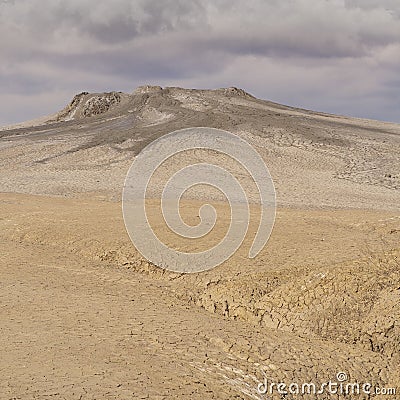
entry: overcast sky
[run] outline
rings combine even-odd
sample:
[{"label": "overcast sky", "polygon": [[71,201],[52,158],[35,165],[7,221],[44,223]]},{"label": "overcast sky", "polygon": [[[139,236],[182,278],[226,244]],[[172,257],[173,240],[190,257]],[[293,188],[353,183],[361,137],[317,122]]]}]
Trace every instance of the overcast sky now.
[{"label": "overcast sky", "polygon": [[240,87],[261,98],[314,110],[400,122],[400,0],[119,0],[0,0],[0,85],[1,91],[0,126],[59,111],[77,92],[118,90],[130,92],[139,85],[150,84],[196,88]]}]

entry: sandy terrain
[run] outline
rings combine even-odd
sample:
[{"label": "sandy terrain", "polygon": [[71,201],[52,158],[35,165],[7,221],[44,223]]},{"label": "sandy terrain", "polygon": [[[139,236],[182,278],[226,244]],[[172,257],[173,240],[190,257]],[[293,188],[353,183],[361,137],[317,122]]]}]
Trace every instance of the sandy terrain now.
[{"label": "sandy terrain", "polygon": [[[263,372],[274,382],[322,383],[336,377],[337,372],[346,372],[350,382],[369,382],[382,388],[400,387],[400,262],[400,169],[400,126],[393,124],[340,117],[291,108],[253,98],[240,90],[194,91],[175,88],[142,87],[132,94],[82,95],[44,124],[0,131],[0,239],[2,250],[0,257],[1,399],[140,399],[267,399],[257,391],[257,384],[263,380]],[[275,228],[268,243],[259,256],[251,260],[246,257],[257,223],[253,220],[248,239],[231,259],[211,271],[190,275],[170,273],[149,264],[134,248],[124,228],[120,201],[124,177],[135,155],[145,144],[167,132],[189,126],[211,126],[236,132],[255,146],[266,161],[276,184],[278,210]],[[164,231],[158,208],[157,194],[172,166],[166,166],[156,178],[149,204],[154,224]],[[196,223],[201,194],[194,192],[181,205],[189,223]],[[214,233],[222,232],[229,219],[228,207],[218,202],[220,223]],[[196,151],[187,158],[212,160],[215,155]],[[242,187],[252,191],[251,179],[241,176]],[[341,395],[321,397],[308,395],[304,398],[347,398]],[[269,398],[282,398],[276,391]],[[172,160],[176,168],[182,160]],[[372,398],[397,398],[392,395]]]}]

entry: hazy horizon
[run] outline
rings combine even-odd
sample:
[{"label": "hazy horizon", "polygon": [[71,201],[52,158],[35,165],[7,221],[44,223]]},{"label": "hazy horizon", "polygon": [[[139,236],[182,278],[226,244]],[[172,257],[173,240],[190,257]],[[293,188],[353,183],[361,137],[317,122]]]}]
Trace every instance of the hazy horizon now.
[{"label": "hazy horizon", "polygon": [[393,0],[333,0],[322,2],[315,0],[294,0],[285,2],[253,0],[245,3],[236,1],[164,1],[121,0],[111,3],[88,0],[77,2],[22,0],[17,2],[2,0],[0,4],[0,52],[2,59],[0,82],[3,89],[0,111],[0,127],[53,113],[64,107],[77,92],[132,91],[135,87],[146,84],[207,89],[234,86],[242,88],[257,97],[291,106],[335,114],[396,122],[400,122],[399,70],[400,52],[400,4]]}]

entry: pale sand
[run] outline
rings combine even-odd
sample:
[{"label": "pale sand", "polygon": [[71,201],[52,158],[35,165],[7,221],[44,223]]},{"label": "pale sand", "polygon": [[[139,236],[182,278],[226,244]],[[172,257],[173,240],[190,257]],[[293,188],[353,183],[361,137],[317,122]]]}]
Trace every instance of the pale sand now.
[{"label": "pale sand", "polygon": [[[146,88],[122,97],[121,103],[104,114],[83,119],[81,109],[67,111],[75,120],[0,132],[0,240],[1,308],[0,399],[12,399],[188,399],[258,399],[257,380],[262,380],[262,368],[273,382],[325,382],[343,370],[353,381],[400,387],[400,324],[400,275],[399,271],[400,205],[399,177],[400,125],[340,117],[294,109],[258,100],[239,92]],[[278,205],[276,224],[268,244],[257,258],[249,261],[247,254],[257,222],[252,220],[249,235],[236,255],[222,265],[202,274],[182,275],[166,272],[148,263],[135,251],[123,224],[120,200],[124,177],[135,155],[147,143],[165,133],[188,126],[210,126],[234,131],[254,145],[268,163],[276,186]],[[216,160],[215,154],[196,152],[185,159],[172,161],[157,176],[151,193],[156,196],[172,169],[191,161]],[[200,197],[210,193],[192,193],[182,206],[189,223],[196,223]],[[216,236],[229,221],[228,208],[222,206]],[[152,222],[162,227],[156,201],[152,203]],[[250,178],[240,175],[242,186],[253,191]],[[241,174],[240,168],[224,160],[224,165]],[[169,242],[179,247],[186,244],[168,236]]]},{"label": "pale sand", "polygon": [[[261,365],[275,381],[303,381],[329,379],[342,370],[356,380],[377,382],[381,385],[393,385],[398,374],[399,328],[393,319],[399,311],[400,280],[394,254],[381,262],[368,256],[385,252],[399,244],[399,215],[387,212],[312,211],[280,210],[272,237],[260,256],[253,260],[245,258],[249,240],[231,260],[213,270],[200,274],[183,276],[165,272],[148,264],[134,249],[126,234],[119,205],[103,201],[58,199],[4,193],[1,197],[0,234],[3,249],[1,257],[2,381],[0,391],[6,396],[24,399],[52,397],[57,398],[157,398],[257,398],[255,379],[262,380]],[[198,203],[186,202],[183,208],[195,215]],[[371,342],[380,347],[379,351],[371,351]],[[253,397],[244,395],[251,390]]]}]

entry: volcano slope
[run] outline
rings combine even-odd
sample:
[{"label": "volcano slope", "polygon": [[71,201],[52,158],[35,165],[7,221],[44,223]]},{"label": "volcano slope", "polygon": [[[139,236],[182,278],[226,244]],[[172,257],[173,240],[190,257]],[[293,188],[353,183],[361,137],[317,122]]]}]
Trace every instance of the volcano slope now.
[{"label": "volcano slope", "polygon": [[[383,390],[400,389],[400,247],[400,125],[331,115],[292,108],[255,98],[240,89],[198,90],[144,86],[131,93],[81,93],[59,114],[0,130],[0,223],[1,323],[0,399],[134,399],[138,398],[265,399],[256,386],[267,377],[269,382],[293,384],[334,382],[339,372],[346,373],[348,382],[368,383]],[[276,187],[278,208],[275,227],[267,245],[255,260],[246,257],[258,220],[251,223],[249,236],[235,255],[221,266],[203,273],[184,275],[165,271],[144,260],[130,242],[124,226],[120,204],[125,175],[138,152],[155,139],[174,130],[196,126],[216,127],[238,134],[256,148],[268,165]],[[160,191],[172,170],[181,162],[218,161],[216,155],[196,150],[162,168],[154,180],[149,209],[154,210],[152,221],[163,230],[161,216],[157,211]],[[189,194],[182,202],[182,213],[189,224],[197,223],[200,204],[213,194],[202,188]],[[228,205],[218,200],[219,222],[214,229],[222,234],[230,217]],[[305,394],[305,398],[352,398],[343,393]],[[252,180],[237,169],[242,186],[255,196]],[[275,387],[267,398],[302,398],[302,394],[280,394]],[[389,396],[362,393],[353,398],[386,398]]]}]

